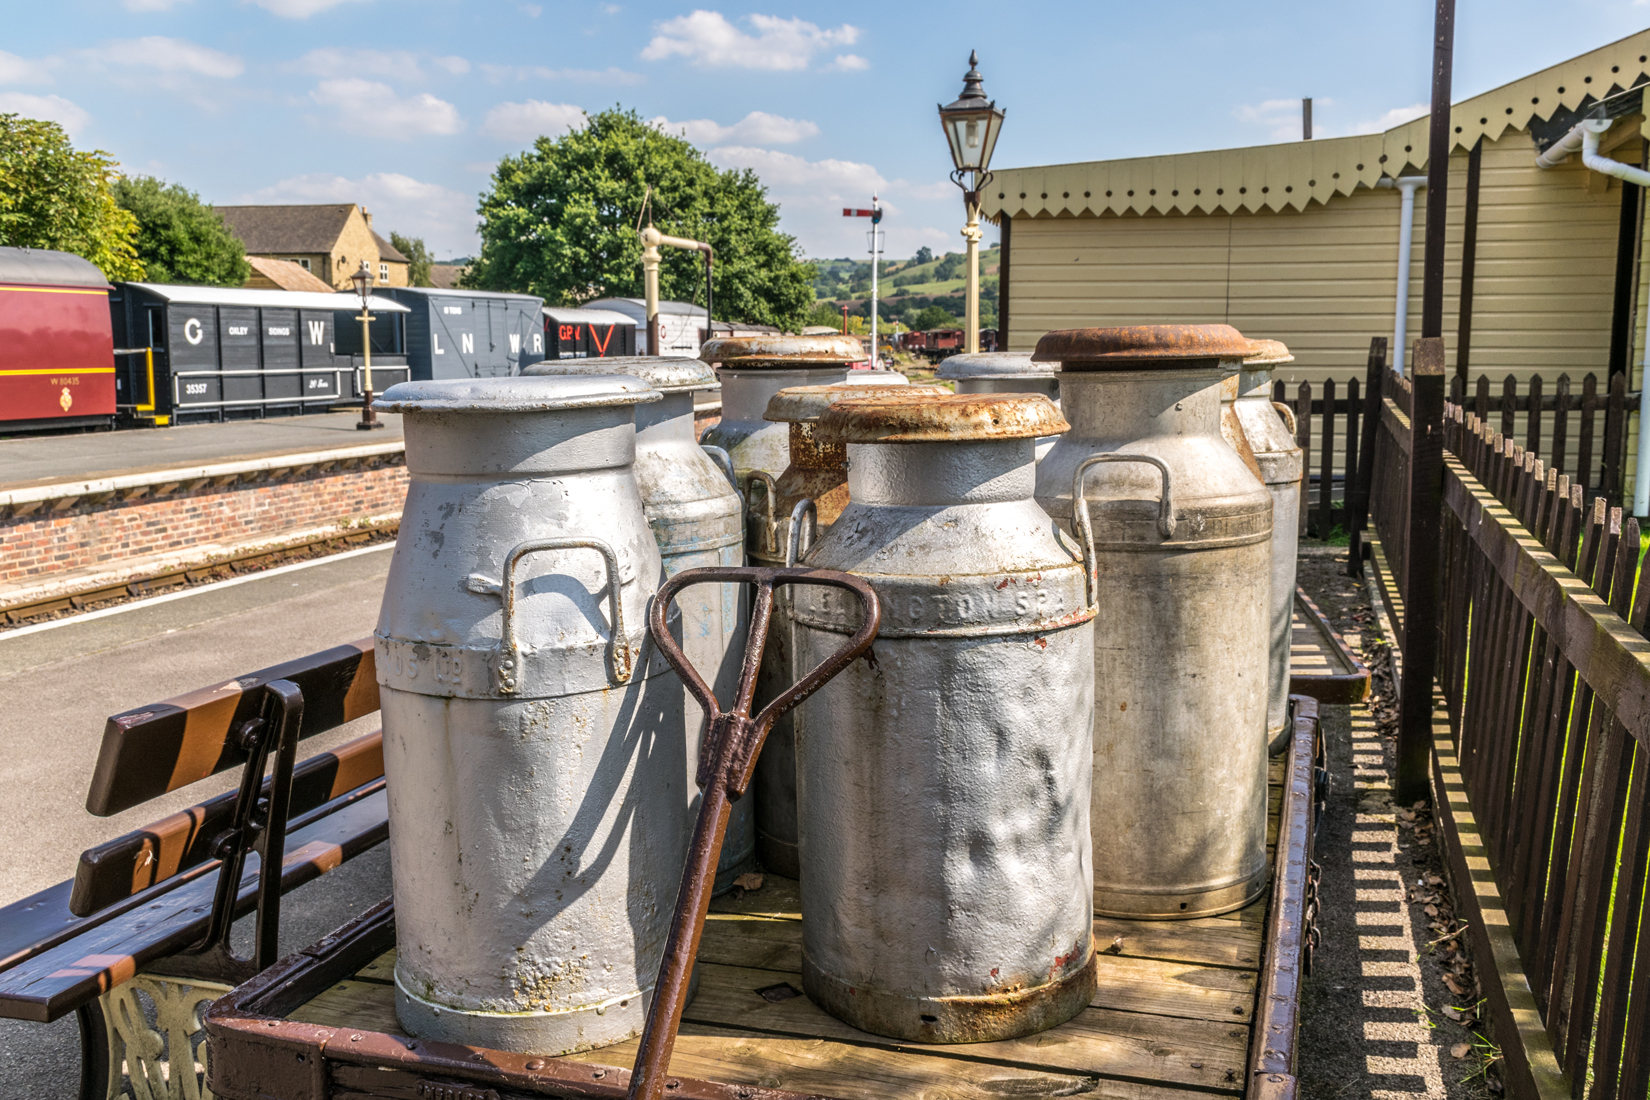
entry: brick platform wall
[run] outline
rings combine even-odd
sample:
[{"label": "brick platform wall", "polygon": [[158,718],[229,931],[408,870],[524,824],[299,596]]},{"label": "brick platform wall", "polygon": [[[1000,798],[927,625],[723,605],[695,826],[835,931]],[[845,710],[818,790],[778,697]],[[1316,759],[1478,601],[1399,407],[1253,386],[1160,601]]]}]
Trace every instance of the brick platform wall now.
[{"label": "brick platform wall", "polygon": [[408,472],[398,455],[354,468],[217,484],[222,478],[194,488],[180,487],[161,495],[78,503],[58,511],[43,511],[0,518],[0,583],[38,580],[54,573],[150,554],[187,549],[191,545],[254,538],[400,511],[406,493]]}]

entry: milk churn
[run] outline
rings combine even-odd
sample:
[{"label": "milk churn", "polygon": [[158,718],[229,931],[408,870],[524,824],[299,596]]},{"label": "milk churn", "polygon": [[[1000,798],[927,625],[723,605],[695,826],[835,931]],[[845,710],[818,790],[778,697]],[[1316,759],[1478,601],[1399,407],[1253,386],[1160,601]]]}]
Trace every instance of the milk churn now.
[{"label": "milk churn", "polygon": [[717,372],[722,384],[722,420],[705,431],[701,442],[725,449],[732,458],[738,481],[742,485],[753,470],[775,477],[787,466],[786,428],[764,420],[764,412],[771,397],[785,387],[847,382],[850,375],[877,374],[884,380],[895,372],[851,371],[848,364],[866,358],[858,337],[843,335],[803,336],[774,334],[713,339],[701,345],[700,359],[719,366]]},{"label": "milk churn", "polygon": [[[1058,330],[1040,339],[1034,358],[1062,364],[1063,411],[1073,425],[1037,467],[1037,501],[1055,518],[1080,530],[1092,521],[1095,620],[1093,825],[1096,911],[1137,918],[1192,917],[1237,909],[1259,895],[1266,881],[1266,736],[1272,503],[1270,494],[1220,434],[1221,377],[1250,351],[1249,342],[1227,325]],[[1073,511],[1074,483],[1084,504]]]},{"label": "milk churn", "polygon": [[647,606],[661,579],[660,555],[634,477],[636,407],[660,397],[635,377],[509,378],[401,383],[384,394],[380,407],[404,415],[410,487],[375,638],[381,698],[397,931],[396,1006],[409,1035],[553,1055],[612,1043],[639,1034],[670,924],[674,886],[688,847],[682,808],[688,804],[682,688],[647,636]]},{"label": "milk churn", "polygon": [[1302,479],[1304,472],[1302,451],[1295,439],[1294,414],[1287,405],[1273,403],[1271,375],[1275,367],[1294,361],[1286,346],[1277,340],[1252,341],[1252,354],[1244,359],[1241,370],[1223,380],[1222,434],[1242,455],[1251,459],[1273,498],[1272,575],[1270,613],[1270,674],[1267,734],[1270,752],[1279,752],[1288,742],[1287,711]]},{"label": "milk churn", "polygon": [[[957,393],[1041,393],[1060,406],[1057,364],[1034,362],[1028,352],[983,352],[954,355],[942,360],[937,378],[954,381]],[[1058,438],[1050,436],[1036,441],[1036,455],[1039,462]]]},{"label": "milk churn", "polygon": [[[816,432],[817,421],[835,402],[849,398],[918,393],[937,395],[945,392],[934,386],[886,386],[840,384],[784,388],[770,400],[764,416],[771,423],[788,425],[789,464],[768,490],[751,492],[749,554],[753,565],[786,565],[789,548],[801,539],[792,533],[792,513],[802,501],[810,501],[814,537],[827,530],[848,503],[846,449],[841,443],[821,440]],[[781,716],[773,725],[758,761],[754,790],[758,855],[765,869],[793,878],[800,874],[797,835],[793,711]],[[776,594],[772,622],[757,681],[757,704],[766,705],[807,670],[792,662],[792,635],[789,614],[790,592]]]},{"label": "milk churn", "polygon": [[[521,371],[524,376],[620,374],[640,378],[665,396],[659,402],[637,407],[635,474],[646,517],[657,539],[666,576],[697,566],[744,565],[744,536],[741,499],[726,475],[695,441],[693,392],[716,386],[716,375],[701,360],[679,357],[641,356],[543,361]],[[741,585],[693,585],[679,597],[683,650],[721,698],[731,697],[740,672]],[[733,803],[713,893],[727,892],[738,875],[753,868],[755,860],[755,816],[750,798]],[[689,830],[696,818],[699,793],[693,778],[706,716],[696,699],[684,692],[688,753]]]},{"label": "milk churn", "polygon": [[[797,727],[804,986],[813,1002],[862,1030],[920,1042],[973,1042],[1024,1035],[1063,1023],[1087,1006],[1094,990],[1090,842],[1094,633],[1080,550],[1035,502],[1033,439],[1067,430],[1058,410],[1043,396],[985,394],[844,401],[824,415],[819,434],[848,448],[850,504],[806,558],[806,565],[854,573],[872,584],[884,613],[873,648],[806,703]],[[798,665],[805,668],[840,647],[859,619],[854,602],[812,587],[792,594]]]}]

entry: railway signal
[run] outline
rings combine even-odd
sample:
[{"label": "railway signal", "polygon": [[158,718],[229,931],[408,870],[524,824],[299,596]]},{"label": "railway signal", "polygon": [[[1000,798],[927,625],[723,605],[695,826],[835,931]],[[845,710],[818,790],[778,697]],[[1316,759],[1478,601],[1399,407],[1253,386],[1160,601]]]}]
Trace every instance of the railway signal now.
[{"label": "railway signal", "polygon": [[871,208],[843,208],[843,217],[866,217],[871,219],[872,227],[867,233],[872,261],[871,268],[870,325],[872,370],[880,367],[880,356],[878,346],[878,276],[884,235],[879,225],[884,214],[874,193]]}]

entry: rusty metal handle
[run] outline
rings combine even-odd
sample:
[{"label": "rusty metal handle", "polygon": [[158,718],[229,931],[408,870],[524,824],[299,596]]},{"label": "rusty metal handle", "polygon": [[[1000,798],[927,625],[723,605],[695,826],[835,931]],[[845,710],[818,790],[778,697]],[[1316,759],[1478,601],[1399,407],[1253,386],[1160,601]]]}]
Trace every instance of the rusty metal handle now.
[{"label": "rusty metal handle", "polygon": [[1295,410],[1284,402],[1272,401],[1273,408],[1286,420],[1286,426],[1292,437],[1298,438],[1298,425]]},{"label": "rusty metal handle", "polygon": [[[515,546],[506,557],[499,592],[502,603],[501,633],[497,664],[498,691],[503,694],[513,694],[517,688],[521,661],[519,645],[515,636],[516,568],[521,559],[530,554],[558,549],[595,549],[603,555],[607,572],[612,622],[608,650],[611,679],[617,684],[627,684],[633,675],[633,658],[627,642],[622,610],[622,577],[617,555],[608,543],[588,536],[527,540]],[[473,592],[481,589],[471,577],[470,583]]]},{"label": "rusty metal handle", "polygon": [[[796,567],[803,554],[812,548],[817,539],[817,507],[815,501],[810,498],[804,498],[798,502],[792,511],[785,563],[786,567]],[[801,545],[800,535],[804,515],[808,520],[808,537],[806,548]]]},{"label": "rusty metal handle", "polygon": [[1097,560],[1090,512],[1084,491],[1084,480],[1089,469],[1098,464],[1113,462],[1130,462],[1148,464],[1158,468],[1162,479],[1157,526],[1161,538],[1172,539],[1176,529],[1169,469],[1163,461],[1153,456],[1115,453],[1090,455],[1080,462],[1074,472],[1072,487],[1072,510],[1084,556],[1085,582],[1085,595],[1089,606],[1094,607]]},{"label": "rusty metal handle", "polygon": [[[672,923],[630,1084],[629,1100],[659,1100],[664,1096],[671,1052],[684,1008],[689,976],[694,964],[732,804],[748,790],[760,750],[774,720],[802,702],[871,647],[881,621],[877,594],[866,581],[850,574],[826,570],[761,567],[706,567],[686,570],[665,581],[649,608],[649,629],[660,650],[708,715],[696,782],[704,792],[677,898]],[[766,706],[754,718],[750,716],[757,676],[770,627],[775,585],[822,585],[854,592],[864,608],[864,620],[851,639]],[[720,584],[736,581],[757,586],[740,680],[731,708],[725,711],[671,634],[667,622],[670,603],[680,591],[694,584]]]},{"label": "rusty metal handle", "polygon": [[766,531],[766,553],[777,553],[777,530],[778,522],[774,512],[777,495],[777,488],[774,478],[764,471],[752,471],[747,475],[745,483],[745,498],[747,503],[751,501],[755,483],[761,483],[765,489]]}]

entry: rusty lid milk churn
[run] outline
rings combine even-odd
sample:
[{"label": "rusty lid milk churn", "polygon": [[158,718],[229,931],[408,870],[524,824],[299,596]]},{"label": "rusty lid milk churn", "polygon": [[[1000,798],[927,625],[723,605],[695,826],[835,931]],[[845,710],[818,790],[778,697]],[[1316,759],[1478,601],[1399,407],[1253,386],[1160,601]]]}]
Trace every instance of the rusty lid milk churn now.
[{"label": "rusty lid milk churn", "polygon": [[722,385],[722,413],[720,421],[704,431],[702,443],[724,449],[731,457],[741,487],[755,470],[776,478],[788,465],[786,427],[766,421],[763,414],[771,397],[783,387],[843,383],[852,374],[891,372],[853,372],[848,365],[866,356],[857,337],[842,335],[803,336],[780,334],[711,339],[701,346],[700,359],[715,365]]},{"label": "rusty lid milk churn", "polygon": [[[1036,499],[1052,516],[1079,531],[1092,522],[1095,622],[1092,822],[1097,912],[1131,918],[1195,917],[1237,909],[1257,897],[1266,883],[1266,727],[1272,510],[1271,495],[1220,434],[1221,377],[1250,351],[1249,342],[1228,325],[1067,330],[1048,333],[1038,343],[1036,359],[1061,363],[1062,407],[1072,426],[1038,466]],[[1073,515],[1074,483],[1082,500]]]},{"label": "rusty lid milk churn", "polygon": [[[953,355],[943,360],[937,373],[937,378],[954,381],[956,393],[1040,393],[1049,398],[1058,407],[1060,403],[1058,364],[1034,362],[1028,352],[982,352]],[[1040,461],[1058,438],[1051,436],[1036,441],[1036,457]]]},{"label": "rusty lid milk churn", "polygon": [[1297,568],[1303,453],[1296,440],[1293,411],[1272,401],[1272,370],[1295,360],[1283,343],[1271,340],[1256,340],[1238,372],[1227,376],[1223,382],[1222,434],[1244,458],[1251,459],[1273,498],[1271,607],[1270,612],[1270,673],[1267,735],[1270,752],[1279,752],[1288,743],[1287,706],[1289,689],[1293,610]]},{"label": "rusty lid milk churn", "polygon": [[[814,538],[828,530],[848,502],[845,445],[818,438],[817,421],[835,402],[849,398],[911,393],[942,394],[936,386],[879,386],[867,383],[792,387],[780,390],[769,402],[763,416],[772,423],[788,425],[789,463],[773,484],[771,495],[758,492],[752,505],[753,521],[749,551],[752,564],[781,566],[791,563],[787,556],[794,545],[802,549],[801,532],[793,533],[793,512],[804,501],[810,502],[809,517]],[[794,731],[795,710],[776,719],[759,756],[753,790],[756,808],[758,855],[765,869],[794,879],[801,874],[797,843]],[[795,666],[792,657],[792,632],[789,611],[790,591],[776,594],[768,642],[758,674],[756,705],[761,706],[777,697],[807,669]],[[890,374],[862,371],[855,374]]]},{"label": "rusty lid milk churn", "polygon": [[[1066,430],[1059,411],[1042,395],[981,395],[844,400],[823,417],[818,433],[848,448],[850,503],[804,563],[859,575],[876,590],[884,615],[874,647],[802,706],[807,713],[797,724],[804,986],[812,1001],[861,1030],[924,1043],[975,1042],[1025,1035],[1063,1023],[1087,1006],[1095,988],[1090,842],[1094,612],[1087,599],[1081,552],[1034,501],[1033,439]],[[799,668],[837,650],[858,620],[857,607],[831,590],[807,588],[792,599]]]},{"label": "rusty lid milk churn", "polygon": [[384,410],[403,414],[410,485],[375,637],[382,709],[397,939],[395,1007],[409,1035],[509,1050],[553,1055],[613,1043],[639,1034],[672,919],[672,889],[687,853],[683,808],[688,804],[682,686],[647,636],[647,607],[662,578],[659,550],[634,478],[636,407],[660,396],[635,377],[593,376],[402,382],[379,399]]},{"label": "rusty lid milk churn", "polygon": [[[742,503],[728,476],[695,440],[693,393],[717,386],[716,374],[701,360],[680,357],[640,356],[541,361],[521,371],[523,375],[625,375],[639,378],[664,395],[661,401],[637,407],[635,475],[645,514],[657,540],[666,576],[700,566],[744,565],[744,532]],[[744,628],[741,616],[742,585],[692,585],[676,599],[682,615],[682,647],[695,668],[701,670],[719,698],[731,698],[737,685]],[[755,865],[755,816],[750,798],[734,802],[712,892],[719,894],[731,889],[737,876]],[[703,709],[690,693],[684,692],[685,722],[688,738],[689,831],[698,814],[699,790],[693,780],[698,768],[698,747],[706,723]]]}]

